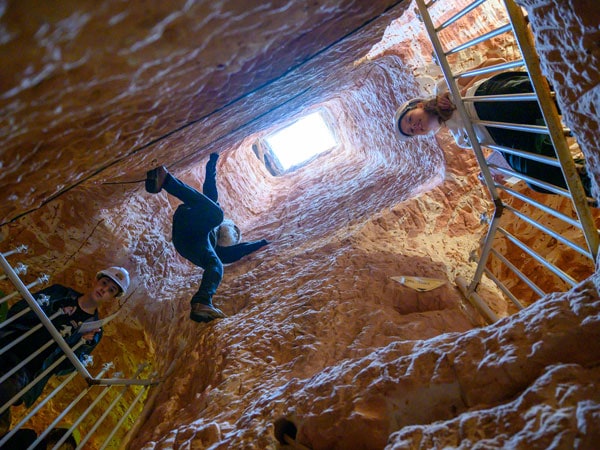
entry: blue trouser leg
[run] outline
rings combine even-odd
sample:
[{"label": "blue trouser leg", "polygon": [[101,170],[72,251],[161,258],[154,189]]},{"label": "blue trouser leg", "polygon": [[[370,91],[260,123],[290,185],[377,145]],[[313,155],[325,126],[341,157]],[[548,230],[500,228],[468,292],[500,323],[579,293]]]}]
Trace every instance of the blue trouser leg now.
[{"label": "blue trouser leg", "polygon": [[206,196],[172,176],[168,175],[163,187],[170,194],[175,196],[184,202],[176,211],[173,217],[173,242],[178,253],[194,264],[204,269],[203,277],[198,292],[192,297],[192,303],[198,303],[211,304],[211,300],[221,281],[223,273],[223,266],[212,245],[209,236],[213,229],[223,221],[223,213],[220,207]]},{"label": "blue trouser leg", "polygon": [[191,303],[201,303],[211,305],[212,303],[212,298],[216,291],[222,279],[223,273],[223,266],[220,260],[214,252],[213,249],[209,254],[205,255],[205,265],[201,283],[198,290],[191,299]]},{"label": "blue trouser leg", "polygon": [[218,216],[223,214],[219,205],[209,197],[199,192],[195,189],[176,178],[170,174],[167,174],[163,187],[168,193],[183,201],[185,205],[194,208],[202,208],[202,212],[207,215],[207,221],[219,221],[215,226],[219,225],[223,219],[218,220]]},{"label": "blue trouser leg", "polygon": [[209,161],[206,166],[205,171],[205,180],[203,184],[203,193],[210,199],[214,202],[218,204],[218,193],[216,183],[216,161]]}]

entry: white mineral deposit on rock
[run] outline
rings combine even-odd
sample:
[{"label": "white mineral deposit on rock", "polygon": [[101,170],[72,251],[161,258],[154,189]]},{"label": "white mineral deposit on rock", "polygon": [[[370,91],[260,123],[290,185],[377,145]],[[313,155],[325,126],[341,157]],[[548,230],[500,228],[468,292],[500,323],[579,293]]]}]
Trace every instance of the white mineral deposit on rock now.
[{"label": "white mineral deposit on rock", "polygon": [[[277,449],[283,430],[309,449],[550,448],[594,449],[600,441],[599,408],[600,305],[596,270],[586,257],[561,251],[554,239],[542,240],[534,227],[521,230],[528,244],[584,281],[566,293],[552,293],[537,301],[526,289],[519,290],[528,309],[518,312],[486,276],[480,286],[482,295],[501,320],[489,327],[453,284],[457,275],[472,276],[476,267],[472,260],[488,228],[481,215],[493,213],[493,205],[480,181],[473,152],[458,149],[447,132],[409,142],[398,142],[390,123],[398,104],[425,91],[440,74],[431,59],[431,46],[411,3],[387,0],[300,2],[148,2],[125,2],[72,2],[58,9],[43,2],[12,1],[0,7],[1,107],[0,132],[1,251],[28,244],[30,273],[49,272],[55,282],[76,286],[92,279],[98,266],[120,264],[132,273],[132,290],[118,318],[106,326],[104,340],[94,353],[95,361],[116,361],[131,374],[139,362],[150,361],[157,373],[168,375],[152,395],[142,422],[128,443],[130,449]],[[518,0],[528,13],[544,73],[555,89],[563,119],[579,143],[595,186],[600,172],[598,109],[600,102],[600,10],[595,1]],[[171,217],[180,202],[164,194],[148,195],[141,182],[147,170],[162,164],[183,180],[201,190],[208,154],[219,151],[219,202],[250,240],[267,238],[271,245],[228,266],[213,302],[229,316],[204,325],[189,320],[189,304],[203,273],[176,253],[171,240]],[[273,177],[252,151],[252,145],[269,131],[317,106],[329,109],[341,147],[286,176]],[[442,36],[450,46],[461,33],[479,33],[505,23],[506,17],[491,5],[485,14],[471,16]],[[500,36],[493,47],[478,48],[458,57],[456,63],[465,69],[491,56],[517,57],[518,48]],[[447,280],[441,287],[422,293],[391,279],[403,275]],[[42,430],[69,401],[56,400],[33,419],[33,429]],[[540,275],[539,283],[549,292],[566,290],[553,276]],[[97,448],[119,418],[109,418],[89,448]],[[558,211],[570,211],[569,200],[556,196],[547,202]],[[445,18],[470,1],[462,0],[443,13]],[[13,423],[27,412],[13,407]],[[119,308],[117,304],[105,307],[105,316]],[[70,388],[71,399],[86,384]],[[126,428],[116,438],[124,443]]]}]

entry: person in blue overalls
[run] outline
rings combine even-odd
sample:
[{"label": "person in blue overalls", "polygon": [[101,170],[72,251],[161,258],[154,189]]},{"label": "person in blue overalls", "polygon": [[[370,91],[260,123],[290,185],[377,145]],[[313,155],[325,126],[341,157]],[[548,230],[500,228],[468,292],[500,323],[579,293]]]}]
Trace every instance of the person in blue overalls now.
[{"label": "person in blue overalls", "polygon": [[161,166],[147,172],[145,186],[148,193],[158,193],[163,189],[183,202],[173,215],[172,238],[175,248],[179,254],[195,265],[205,270],[198,290],[191,299],[191,307],[190,318],[197,322],[209,322],[215,319],[225,317],[224,313],[213,305],[212,299],[222,279],[223,273],[223,264],[232,263],[268,244],[266,239],[240,244],[241,232],[231,220],[224,218],[224,214],[218,202],[218,195],[216,183],[216,169],[218,154],[212,153],[206,166],[206,174],[202,193],[187,185],[169,173],[165,167]]}]

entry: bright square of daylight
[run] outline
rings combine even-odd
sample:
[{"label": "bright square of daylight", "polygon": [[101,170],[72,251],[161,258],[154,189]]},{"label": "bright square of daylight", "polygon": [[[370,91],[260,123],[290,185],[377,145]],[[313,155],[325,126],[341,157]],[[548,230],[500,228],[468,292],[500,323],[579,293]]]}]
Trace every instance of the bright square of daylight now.
[{"label": "bright square of daylight", "polygon": [[293,166],[301,163],[320,153],[327,151],[338,144],[320,112],[315,112],[298,120],[291,125],[280,130],[266,137],[265,140],[279,161],[283,169],[286,170]]}]

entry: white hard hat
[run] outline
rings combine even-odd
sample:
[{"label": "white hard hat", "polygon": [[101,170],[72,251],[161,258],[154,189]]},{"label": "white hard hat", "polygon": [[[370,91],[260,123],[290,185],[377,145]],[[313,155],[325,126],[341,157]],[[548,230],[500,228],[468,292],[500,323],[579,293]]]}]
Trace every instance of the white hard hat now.
[{"label": "white hard hat", "polygon": [[113,281],[120,287],[121,291],[117,296],[118,297],[122,296],[127,290],[129,286],[130,282],[130,277],[128,271],[121,267],[117,267],[115,266],[104,269],[100,271],[96,274],[96,279],[100,279],[103,275],[109,278]]},{"label": "white hard hat", "polygon": [[241,241],[241,232],[240,230],[231,219],[225,218],[222,222],[218,229],[217,234],[217,245],[224,247],[231,246],[237,244]]}]

